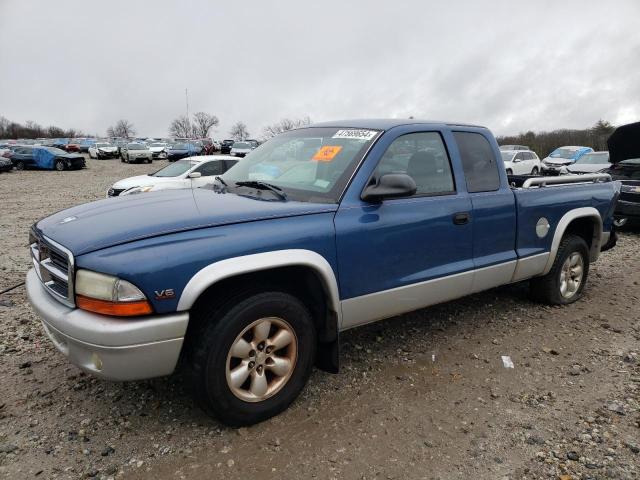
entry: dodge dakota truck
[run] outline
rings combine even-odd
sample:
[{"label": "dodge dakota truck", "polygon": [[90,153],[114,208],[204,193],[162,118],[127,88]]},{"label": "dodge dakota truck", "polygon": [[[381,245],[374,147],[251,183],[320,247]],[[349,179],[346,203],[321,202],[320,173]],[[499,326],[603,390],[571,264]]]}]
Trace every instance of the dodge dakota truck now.
[{"label": "dodge dakota truck", "polygon": [[621,185],[605,174],[559,177],[507,177],[497,143],[488,129],[479,126],[410,120],[361,120],[324,123],[286,132],[261,145],[206,188],[174,190],[97,201],[58,212],[33,224],[29,240],[33,264],[25,282],[29,299],[53,345],[81,369],[103,379],[125,381],[169,375],[180,365],[191,383],[196,401],[210,414],[231,425],[251,424],[268,418],[284,410],[303,389],[313,366],[337,372],[340,331],[509,283],[528,281],[533,298],[555,305],[572,303],[583,295],[590,263],[614,243],[613,214]]}]

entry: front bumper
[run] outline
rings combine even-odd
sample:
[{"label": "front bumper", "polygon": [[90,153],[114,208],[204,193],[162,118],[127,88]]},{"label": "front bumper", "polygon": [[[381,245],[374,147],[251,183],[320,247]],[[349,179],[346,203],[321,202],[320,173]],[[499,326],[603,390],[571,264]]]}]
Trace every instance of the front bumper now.
[{"label": "front bumper", "polygon": [[640,202],[632,202],[619,199],[617,203],[615,208],[614,217],[619,218],[625,218],[640,219]]},{"label": "front bumper", "polygon": [[42,285],[35,271],[31,269],[27,274],[26,283],[27,296],[35,312],[40,316],[45,332],[57,349],[67,357],[71,363],[83,370],[103,379],[119,381],[137,380],[169,375],[174,371],[180,354],[189,319],[188,312],[165,315],[149,316],[133,318],[119,318],[96,314],[75,308],[70,308],[52,298]]}]

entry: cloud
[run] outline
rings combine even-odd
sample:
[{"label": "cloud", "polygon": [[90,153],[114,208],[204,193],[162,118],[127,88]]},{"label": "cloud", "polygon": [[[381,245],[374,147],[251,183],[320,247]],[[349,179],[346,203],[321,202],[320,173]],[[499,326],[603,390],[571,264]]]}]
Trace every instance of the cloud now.
[{"label": "cloud", "polygon": [[307,4],[291,0],[259,2],[156,1],[152,3],[117,0],[109,2],[4,0],[0,5],[0,113],[10,119],[79,128],[99,135],[119,118],[128,118],[143,135],[165,135],[171,120],[185,112],[185,88],[189,88],[189,111],[206,111],[218,115],[222,122],[213,137],[224,138],[232,124],[242,119],[256,137],[264,126],[281,118],[310,116],[314,121],[360,117],[415,117],[481,123],[501,134],[566,127],[585,128],[601,118],[617,123],[640,119],[640,33],[635,22],[640,16],[640,3],[634,0],[611,3],[593,1],[535,2],[489,1],[427,2],[421,1],[385,2],[329,0]]}]

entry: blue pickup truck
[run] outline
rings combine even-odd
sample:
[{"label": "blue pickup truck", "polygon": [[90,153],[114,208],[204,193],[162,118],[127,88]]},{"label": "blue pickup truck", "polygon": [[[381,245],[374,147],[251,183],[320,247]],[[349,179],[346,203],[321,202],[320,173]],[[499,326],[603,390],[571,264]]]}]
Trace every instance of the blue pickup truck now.
[{"label": "blue pickup truck", "polygon": [[75,365],[101,378],[124,381],[168,375],[183,364],[198,403],[209,413],[232,425],[252,424],[285,410],[303,388],[314,364],[325,370],[337,372],[340,331],[505,284],[528,280],[534,298],[552,304],[569,304],[582,296],[591,262],[614,244],[613,213],[621,185],[605,174],[559,177],[507,177],[495,139],[488,129],[479,126],[409,120],[362,120],[325,123],[286,132],[265,143],[206,188],[175,190],[97,201],[56,213],[32,225],[30,241],[33,266],[26,279],[27,294],[53,344]]}]

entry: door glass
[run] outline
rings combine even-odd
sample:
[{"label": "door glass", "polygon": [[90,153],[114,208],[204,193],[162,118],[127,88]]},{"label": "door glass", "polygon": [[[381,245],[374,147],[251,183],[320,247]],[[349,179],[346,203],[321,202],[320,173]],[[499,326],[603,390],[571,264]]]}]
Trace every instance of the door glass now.
[{"label": "door glass", "polygon": [[449,158],[440,134],[436,132],[420,132],[400,136],[389,146],[379,163],[374,174],[375,180],[387,173],[405,173],[413,178],[417,187],[416,196],[455,193],[455,188]]},{"label": "door glass", "polygon": [[201,173],[201,176],[206,176],[219,175],[224,173],[223,161],[213,161],[205,164],[195,169],[194,171]]},{"label": "door glass", "polygon": [[493,150],[487,139],[483,135],[473,132],[454,132],[454,136],[458,146],[463,166],[467,188],[469,193],[490,191],[498,190],[500,186],[500,180],[497,163]]}]

